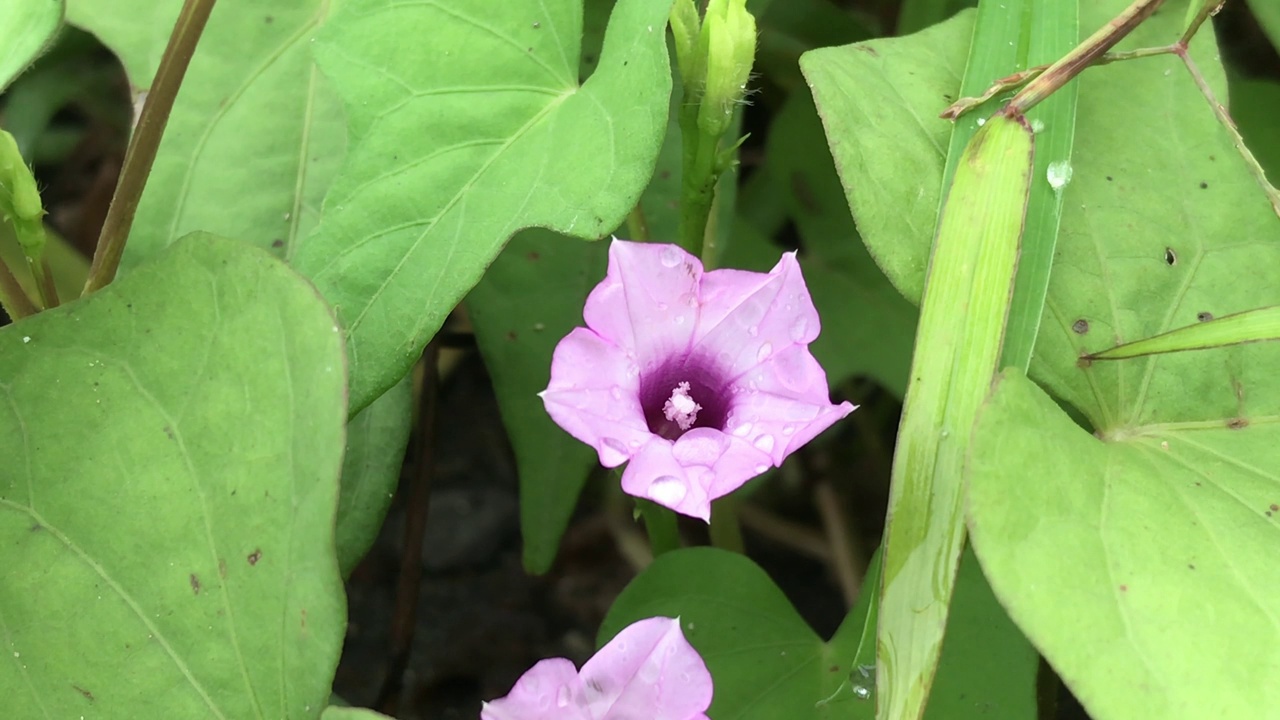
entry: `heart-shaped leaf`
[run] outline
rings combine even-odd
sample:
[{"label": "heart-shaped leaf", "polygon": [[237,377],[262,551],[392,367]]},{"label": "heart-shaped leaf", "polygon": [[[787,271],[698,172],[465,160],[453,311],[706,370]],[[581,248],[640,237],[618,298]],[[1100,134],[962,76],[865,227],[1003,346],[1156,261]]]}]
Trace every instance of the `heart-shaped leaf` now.
[{"label": "heart-shaped leaf", "polygon": [[650,178],[664,128],[671,81],[664,30],[671,0],[619,0],[611,18],[597,69],[585,83],[578,84],[582,0],[564,0],[496,6],[486,0],[423,4],[354,0],[344,3],[317,44],[316,55],[346,104],[352,147],[344,167],[325,201],[323,221],[294,260],[336,307],[350,338],[352,406],[362,407],[403,376],[420,351],[513,233],[527,226],[541,226],[584,238],[600,238],[621,223]]},{"label": "heart-shaped leaf", "polygon": [[0,641],[8,661],[0,664],[0,697],[10,712],[25,717],[315,718],[326,702],[344,634],[344,595],[332,546],[346,411],[342,341],[332,314],[308,282],[260,250],[212,236],[191,236],[127,277],[88,297],[0,330],[0,568]]}]

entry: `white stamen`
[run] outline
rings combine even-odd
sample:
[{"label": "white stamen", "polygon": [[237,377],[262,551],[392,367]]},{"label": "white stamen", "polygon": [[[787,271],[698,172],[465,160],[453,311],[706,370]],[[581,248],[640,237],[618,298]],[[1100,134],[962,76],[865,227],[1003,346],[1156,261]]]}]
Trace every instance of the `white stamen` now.
[{"label": "white stamen", "polygon": [[681,382],[674,388],[670,397],[664,405],[664,414],[667,420],[675,422],[681,431],[686,431],[696,423],[697,413],[703,408],[690,397],[690,382]]}]

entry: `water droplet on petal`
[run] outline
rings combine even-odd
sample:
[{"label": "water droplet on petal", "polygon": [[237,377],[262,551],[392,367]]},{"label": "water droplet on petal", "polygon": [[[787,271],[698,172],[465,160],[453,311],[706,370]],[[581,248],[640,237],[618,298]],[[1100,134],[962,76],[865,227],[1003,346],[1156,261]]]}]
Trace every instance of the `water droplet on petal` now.
[{"label": "water droplet on petal", "polygon": [[794,425],[785,425],[782,430],[783,435],[788,436],[792,435],[795,432],[796,428]]},{"label": "water droplet on petal", "polygon": [[680,264],[682,258],[680,250],[675,245],[668,245],[663,251],[660,258],[662,265],[668,268],[673,268]]},{"label": "water droplet on petal", "polygon": [[627,446],[621,441],[615,438],[603,438],[601,442],[607,448],[617,453],[622,457],[618,459],[621,462],[630,457],[630,452]]},{"label": "water droplet on petal", "polygon": [[744,437],[749,434],[753,427],[752,423],[746,422],[738,426],[732,431],[735,436]]},{"label": "water droplet on petal", "polygon": [[754,337],[758,336],[759,332],[759,327],[754,325],[747,327],[747,331],[750,336]]},{"label": "water droplet on petal", "polygon": [[560,708],[566,708],[569,704],[571,696],[571,691],[567,685],[562,685],[557,692],[556,699],[556,705]]},{"label": "water droplet on petal", "polygon": [[687,493],[687,489],[681,479],[673,476],[662,476],[655,479],[649,487],[647,493],[650,499],[662,505],[669,507],[679,504]]},{"label": "water droplet on petal", "polygon": [[639,366],[633,363],[633,364],[628,365],[626,372],[627,378],[632,378],[636,377],[639,373]]},{"label": "water droplet on petal", "polygon": [[619,386],[615,386],[610,389],[610,394],[613,399],[618,400],[622,400],[622,390]]},{"label": "water droplet on petal", "polygon": [[790,328],[790,336],[793,341],[800,342],[808,329],[808,319],[802,316],[795,319]]},{"label": "water droplet on petal", "polygon": [[772,353],[772,346],[770,342],[766,342],[761,345],[757,354],[757,362],[765,362]]},{"label": "water droplet on petal", "polygon": [[769,465],[765,464],[756,465],[754,469],[757,474],[760,474],[765,472],[769,469]]},{"label": "water droplet on petal", "polygon": [[764,434],[756,438],[754,442],[755,447],[766,453],[772,452],[775,444],[775,438],[771,435]]},{"label": "water droplet on petal", "polygon": [[674,319],[674,324],[679,325],[683,325],[685,321],[685,317],[682,315],[677,315]]}]

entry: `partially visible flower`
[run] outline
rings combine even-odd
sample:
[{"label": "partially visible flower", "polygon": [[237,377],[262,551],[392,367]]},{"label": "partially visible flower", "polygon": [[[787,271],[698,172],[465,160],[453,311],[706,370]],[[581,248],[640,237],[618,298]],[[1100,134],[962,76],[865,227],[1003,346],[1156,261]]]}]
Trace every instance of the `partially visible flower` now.
[{"label": "partially visible flower", "polygon": [[537,663],[520,678],[507,696],[484,704],[481,711],[482,720],[704,720],[712,697],[712,679],[701,658],[683,636],[678,619],[655,617],[639,621],[624,629],[585,663],[579,673],[571,661],[563,658],[546,659]]},{"label": "partially visible flower", "polygon": [[583,313],[588,328],[576,328],[557,345],[552,362],[550,386],[541,394],[550,416],[571,435],[595,448],[604,467],[614,467],[628,461],[621,487],[632,496],[647,498],[678,512],[708,521],[711,500],[729,493],[773,466],[855,408],[850,403],[831,404],[825,373],[807,349],[821,328],[794,254],[788,252],[768,274],[729,269],[704,272],[699,261],[675,245],[613,241],[607,275],[588,297]]}]

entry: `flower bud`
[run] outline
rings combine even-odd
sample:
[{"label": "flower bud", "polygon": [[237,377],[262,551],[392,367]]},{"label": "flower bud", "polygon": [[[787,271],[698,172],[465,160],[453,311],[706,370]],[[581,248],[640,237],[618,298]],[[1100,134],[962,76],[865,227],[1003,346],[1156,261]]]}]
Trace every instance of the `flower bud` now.
[{"label": "flower bud", "polygon": [[678,66],[686,93],[700,92],[705,73],[705,59],[699,51],[698,47],[700,27],[700,19],[693,0],[676,0],[671,10],[669,18],[670,26],[673,34]]},{"label": "flower bud", "polygon": [[706,135],[721,136],[729,127],[734,107],[742,100],[753,64],[757,38],[754,17],[745,9],[745,0],[710,0],[701,28],[698,53],[705,64],[705,80],[698,118],[699,127]]}]

